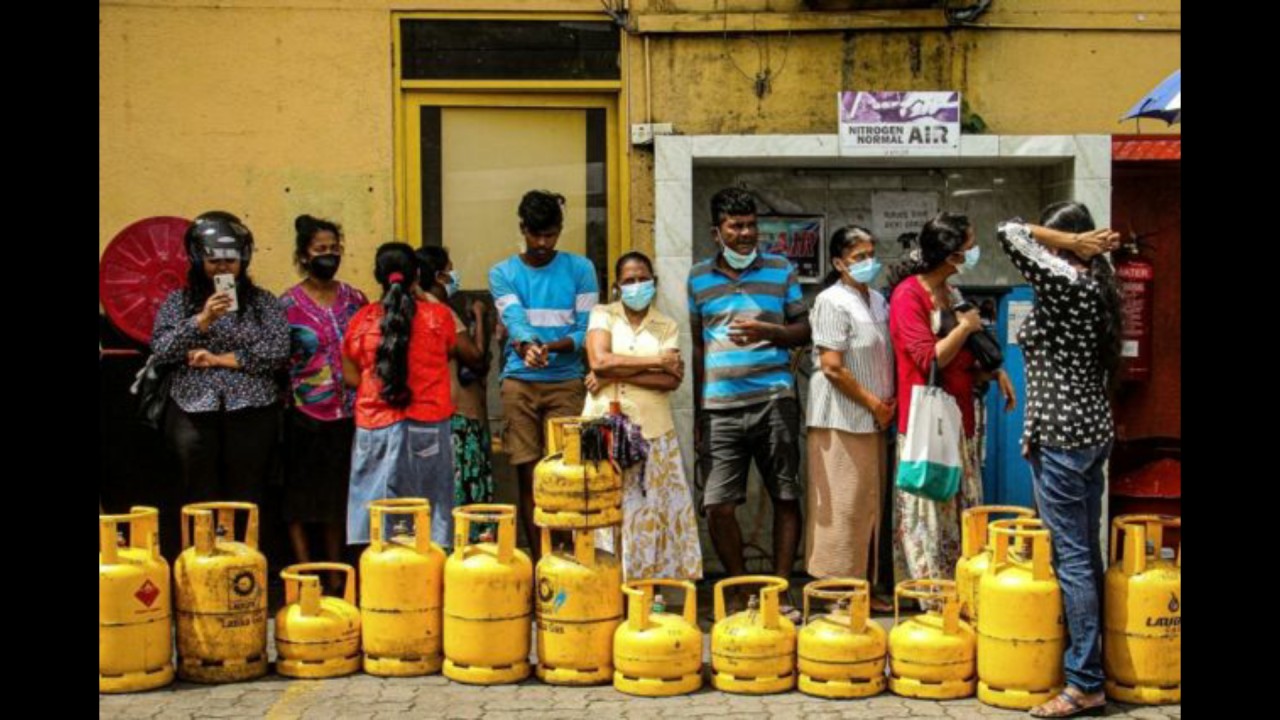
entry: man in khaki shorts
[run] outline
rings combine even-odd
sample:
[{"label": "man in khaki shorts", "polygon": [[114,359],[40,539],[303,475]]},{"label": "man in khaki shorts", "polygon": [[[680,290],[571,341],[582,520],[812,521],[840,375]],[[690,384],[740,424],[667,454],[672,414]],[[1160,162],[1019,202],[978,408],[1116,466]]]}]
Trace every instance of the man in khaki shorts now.
[{"label": "man in khaki shorts", "polygon": [[598,302],[599,293],[595,267],[584,257],[554,250],[563,226],[563,195],[533,189],[523,197],[518,212],[527,250],[495,265],[489,272],[490,289],[510,339],[504,345],[501,393],[505,423],[503,444],[518,475],[520,511],[535,565],[540,556],[539,533],[533,521],[533,471],[544,450],[545,423],[550,418],[581,415],[585,400],[583,349],[590,311]]}]

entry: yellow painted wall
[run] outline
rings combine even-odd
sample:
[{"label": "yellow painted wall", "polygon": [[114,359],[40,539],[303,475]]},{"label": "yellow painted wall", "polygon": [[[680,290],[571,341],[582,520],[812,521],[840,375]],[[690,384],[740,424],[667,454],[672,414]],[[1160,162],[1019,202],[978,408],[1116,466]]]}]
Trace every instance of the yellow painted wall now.
[{"label": "yellow painted wall", "polygon": [[[391,43],[391,13],[396,10],[599,11],[599,0],[225,0],[215,9],[202,0],[100,2],[100,250],[124,226],[144,216],[226,209],[242,215],[260,241],[253,272],[266,286],[279,291],[296,280],[289,261],[293,216],[304,211],[330,217],[345,225],[349,255],[342,274],[369,290],[372,250],[395,232]],[[888,29],[896,24],[937,25],[938,12],[832,15],[805,10],[800,0],[631,0],[632,27],[690,27],[698,32],[652,32],[633,37],[624,71],[631,117],[623,122],[642,122],[647,108],[653,122],[672,122],[677,133],[834,133],[835,91],[843,89],[959,89],[996,134],[1132,133],[1135,123],[1117,123],[1120,114],[1180,64],[1180,4],[1174,0],[1130,0],[1120,12],[1100,0],[998,0],[978,22],[988,27],[810,31],[818,23],[854,25],[878,17]],[[630,219],[634,246],[651,253],[653,218],[652,150],[631,149]],[[774,72],[769,93],[757,99],[750,76],[768,68]],[[650,92],[645,94],[643,37],[649,37]],[[781,32],[724,34],[725,28],[780,27]],[[1144,121],[1143,132],[1164,132],[1163,122]]]},{"label": "yellow painted wall", "polygon": [[[835,91],[959,89],[993,134],[1134,133],[1137,124],[1117,120],[1141,97],[1180,65],[1180,3],[1175,0],[1133,0],[1120,12],[1101,0],[999,0],[977,22],[991,27],[948,29],[838,30],[755,33],[725,32],[723,27],[798,27],[838,16],[806,10],[801,0],[636,0],[631,3],[635,16],[646,17],[687,15],[684,27],[700,31],[649,33],[650,121],[672,123],[678,134],[784,134],[835,133]],[[637,248],[652,251],[653,191],[651,153],[632,161],[632,239]],[[645,121],[644,40],[631,43],[629,96],[633,123]],[[751,78],[766,68],[773,76],[769,93],[758,99]],[[928,17],[929,13],[879,13],[888,23]],[[1163,122],[1144,120],[1143,133],[1180,132],[1180,125],[1167,130]]]},{"label": "yellow painted wall", "polygon": [[165,7],[129,4],[100,5],[99,196],[100,249],[127,224],[152,214],[192,217],[207,209],[224,209],[240,215],[255,235],[258,246],[251,271],[262,285],[278,292],[297,280],[291,263],[294,217],[304,212],[331,218],[343,224],[349,249],[341,275],[371,285],[372,248],[393,235],[392,112],[389,15],[385,9],[338,9]]}]

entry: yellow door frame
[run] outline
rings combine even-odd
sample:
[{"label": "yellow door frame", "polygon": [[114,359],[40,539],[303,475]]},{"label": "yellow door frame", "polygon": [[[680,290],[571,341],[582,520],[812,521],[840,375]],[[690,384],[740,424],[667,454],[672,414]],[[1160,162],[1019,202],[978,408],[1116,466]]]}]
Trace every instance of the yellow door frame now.
[{"label": "yellow door frame", "polygon": [[[418,109],[424,106],[517,108],[602,109],[606,110],[606,199],[608,210],[607,254],[609,259],[607,273],[612,283],[613,263],[621,254],[632,249],[629,186],[630,182],[627,96],[623,81],[505,81],[401,80],[401,19],[473,20],[611,21],[607,14],[393,12],[391,16],[393,45],[395,189],[395,230],[397,236],[414,245],[421,244],[421,211],[409,199],[421,196],[421,163]],[[628,34],[622,30],[620,42],[621,77],[626,77]]]}]

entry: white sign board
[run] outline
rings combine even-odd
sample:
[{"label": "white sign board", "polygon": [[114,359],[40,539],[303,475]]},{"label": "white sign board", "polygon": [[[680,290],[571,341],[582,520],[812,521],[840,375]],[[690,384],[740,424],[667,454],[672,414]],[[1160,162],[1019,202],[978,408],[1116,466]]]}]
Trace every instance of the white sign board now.
[{"label": "white sign board", "polygon": [[846,156],[930,156],[959,154],[960,128],[960,92],[866,92],[846,91],[837,94],[839,147],[840,154]]}]

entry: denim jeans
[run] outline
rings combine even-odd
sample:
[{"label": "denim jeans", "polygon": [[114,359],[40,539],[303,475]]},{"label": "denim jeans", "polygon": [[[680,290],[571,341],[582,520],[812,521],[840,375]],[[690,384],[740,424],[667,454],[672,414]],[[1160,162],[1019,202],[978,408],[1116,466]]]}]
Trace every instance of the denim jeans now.
[{"label": "denim jeans", "polygon": [[370,542],[370,515],[368,505],[371,500],[408,497],[429,499],[432,511],[431,540],[445,549],[453,546],[453,457],[450,418],[440,422],[432,423],[403,420],[386,427],[374,429],[356,428],[348,498],[347,527],[347,544],[362,544]]},{"label": "denim jeans", "polygon": [[1102,495],[1104,491],[1103,467],[1111,451],[1112,442],[1103,444],[1074,449],[1033,446],[1030,457],[1035,494],[1040,515],[1051,533],[1055,569],[1061,588],[1068,636],[1064,660],[1065,677],[1068,684],[1089,694],[1102,690],[1104,679],[1101,651],[1101,600],[1103,591],[1104,569],[1100,540]]}]

